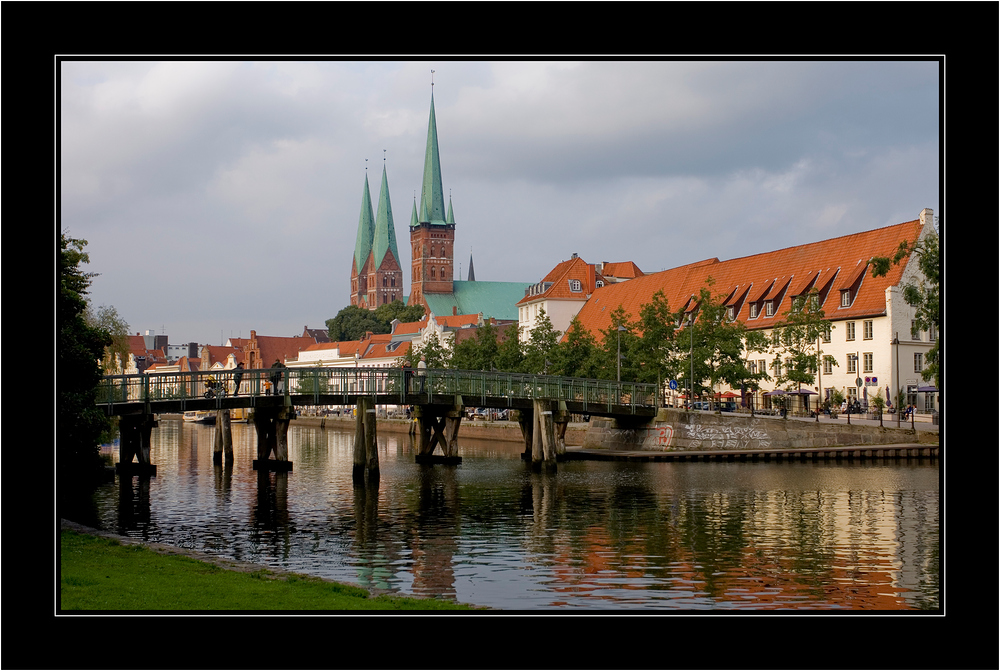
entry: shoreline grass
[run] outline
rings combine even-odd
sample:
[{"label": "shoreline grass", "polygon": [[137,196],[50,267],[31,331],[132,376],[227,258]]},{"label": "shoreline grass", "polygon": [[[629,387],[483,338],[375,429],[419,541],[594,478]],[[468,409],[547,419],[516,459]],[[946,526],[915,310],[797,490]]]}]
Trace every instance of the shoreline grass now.
[{"label": "shoreline grass", "polygon": [[116,540],[63,529],[60,535],[60,612],[131,611],[254,611],[258,612],[423,611],[474,611],[478,607],[441,600],[385,595],[372,596],[365,589],[298,574],[273,572],[263,568],[256,571],[231,570],[185,556],[160,554],[141,544],[123,544]]}]

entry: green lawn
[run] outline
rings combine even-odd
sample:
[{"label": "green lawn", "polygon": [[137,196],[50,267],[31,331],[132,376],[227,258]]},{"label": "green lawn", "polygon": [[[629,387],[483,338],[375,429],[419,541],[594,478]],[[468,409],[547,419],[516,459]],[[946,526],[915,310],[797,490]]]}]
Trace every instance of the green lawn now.
[{"label": "green lawn", "polygon": [[225,569],[186,557],[159,554],[141,545],[124,545],[114,540],[63,530],[61,534],[61,569],[60,606],[62,611],[344,611],[356,610],[385,611],[472,610],[470,606],[443,601],[382,595],[373,598],[362,588],[338,584],[300,575],[274,574],[266,570],[249,573]]}]

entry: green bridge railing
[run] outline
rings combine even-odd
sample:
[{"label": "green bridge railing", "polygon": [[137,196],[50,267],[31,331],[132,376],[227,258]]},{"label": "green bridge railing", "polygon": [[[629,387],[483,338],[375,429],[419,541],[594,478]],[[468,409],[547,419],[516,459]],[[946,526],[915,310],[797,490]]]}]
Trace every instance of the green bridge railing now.
[{"label": "green bridge railing", "polygon": [[624,407],[647,409],[657,407],[656,384],[611,381],[543,375],[444,369],[426,369],[423,385],[415,370],[399,368],[287,368],[243,370],[237,395],[235,370],[155,373],[104,376],[98,390],[98,405],[109,406],[127,403],[154,403],[160,401],[236,398],[245,399],[251,407],[255,398],[284,395],[289,403],[318,405],[336,403],[351,404],[360,395],[380,396],[383,403],[409,404],[432,401],[434,395],[462,395],[464,404],[488,407],[508,407],[516,400],[549,400],[573,402],[593,411]]}]

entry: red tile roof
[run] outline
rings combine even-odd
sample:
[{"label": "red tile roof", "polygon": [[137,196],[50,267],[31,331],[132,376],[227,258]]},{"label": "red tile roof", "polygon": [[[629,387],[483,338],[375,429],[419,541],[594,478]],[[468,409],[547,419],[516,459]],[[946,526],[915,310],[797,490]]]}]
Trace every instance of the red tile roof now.
[{"label": "red tile roof", "polygon": [[[601,274],[596,272],[594,265],[586,263],[582,258],[575,257],[557,264],[541,281],[542,284],[551,283],[550,287],[541,292],[524,296],[516,305],[523,305],[545,299],[586,300],[587,296],[595,290],[597,281],[605,282],[605,277]],[[575,280],[580,282],[580,291],[573,291],[570,284]]]},{"label": "red tile roof", "polygon": [[882,315],[885,310],[885,288],[899,284],[906,263],[892,266],[885,277],[875,278],[866,269],[872,256],[892,257],[902,240],[915,241],[921,233],[921,221],[916,220],[904,223],[818,242],[725,261],[712,259],[656,273],[597,289],[578,315],[581,324],[595,335],[611,327],[611,313],[620,305],[634,319],[657,291],[662,291],[673,310],[682,307],[705,286],[709,276],[714,280],[713,293],[722,293],[724,298],[734,290],[741,294],[749,286],[748,296],[736,317],[752,328],[770,328],[783,319],[782,314],[788,310],[793,291],[784,291],[770,318],[762,314],[757,318],[749,320],[749,305],[767,295],[773,297],[789,286],[797,290],[814,277],[820,277],[814,286],[822,290],[832,276],[837,275],[836,287],[849,286],[864,272],[857,295],[849,307],[841,308],[839,292],[830,291],[822,305],[827,319],[833,320]]},{"label": "red tile roof", "polygon": [[602,273],[605,277],[624,278],[637,278],[645,275],[634,262],[627,261],[625,262],[605,262],[603,266]]}]

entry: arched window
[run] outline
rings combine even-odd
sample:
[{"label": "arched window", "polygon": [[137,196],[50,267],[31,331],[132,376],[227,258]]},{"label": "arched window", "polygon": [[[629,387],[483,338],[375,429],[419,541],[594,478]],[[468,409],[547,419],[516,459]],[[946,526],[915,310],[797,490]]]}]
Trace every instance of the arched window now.
[{"label": "arched window", "polygon": [[432,279],[436,279],[437,277],[436,269],[437,268],[433,267],[431,269],[431,277]]}]

